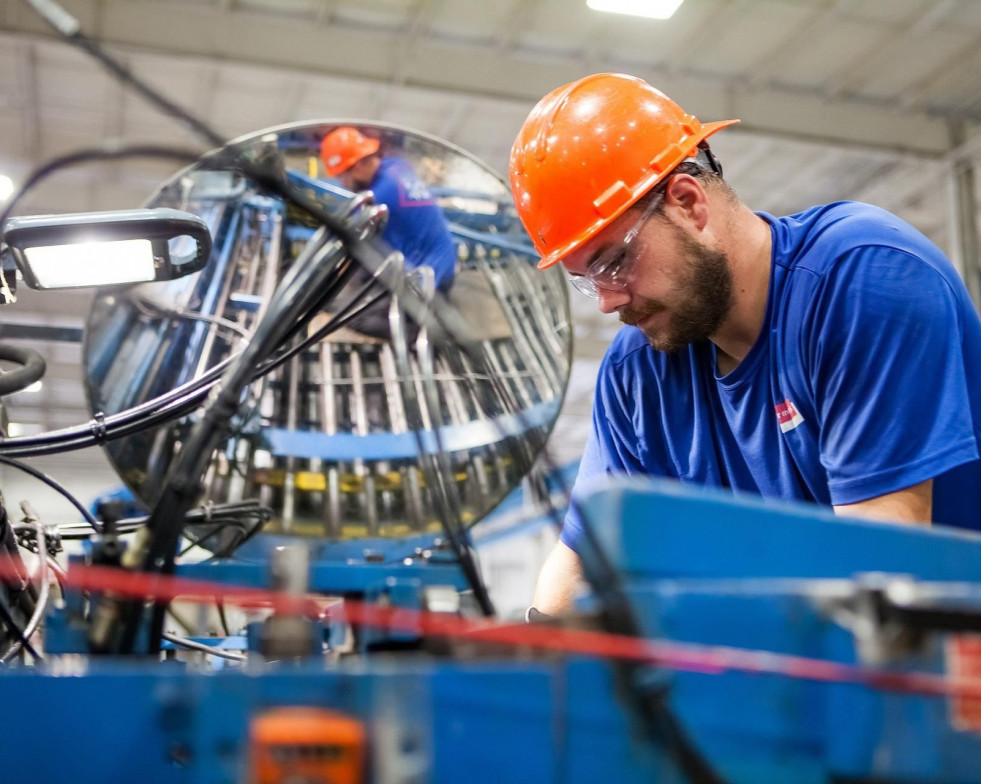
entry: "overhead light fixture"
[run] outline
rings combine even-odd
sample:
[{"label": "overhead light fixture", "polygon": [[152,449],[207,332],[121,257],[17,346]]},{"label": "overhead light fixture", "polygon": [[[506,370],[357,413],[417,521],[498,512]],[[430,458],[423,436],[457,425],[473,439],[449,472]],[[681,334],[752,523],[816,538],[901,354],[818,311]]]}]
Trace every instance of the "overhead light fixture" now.
[{"label": "overhead light fixture", "polygon": [[198,271],[207,263],[211,249],[211,239],[207,224],[195,215],[170,209],[159,208],[61,215],[49,215],[13,218],[4,224],[2,238],[28,286],[37,289],[53,289],[118,285],[175,279]]},{"label": "overhead light fixture", "polygon": [[0,201],[5,201],[9,199],[14,190],[14,184],[11,178],[6,175],[0,175]]},{"label": "overhead light fixture", "polygon": [[593,10],[635,16],[657,19],[669,19],[682,4],[683,0],[587,0],[587,6]]},{"label": "overhead light fixture", "polygon": [[73,288],[94,285],[114,285],[153,281],[155,277],[154,253],[151,241],[147,239],[129,239],[131,240],[79,242],[25,248],[23,253],[38,289]]}]

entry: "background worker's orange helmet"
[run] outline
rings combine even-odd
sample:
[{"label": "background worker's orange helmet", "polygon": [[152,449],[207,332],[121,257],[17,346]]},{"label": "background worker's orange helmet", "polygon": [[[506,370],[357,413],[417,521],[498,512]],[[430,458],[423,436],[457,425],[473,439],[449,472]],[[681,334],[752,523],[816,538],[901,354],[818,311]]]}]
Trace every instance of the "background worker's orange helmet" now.
[{"label": "background worker's orange helmet", "polygon": [[328,176],[334,177],[345,171],[360,160],[377,152],[380,144],[379,140],[367,137],[360,133],[356,128],[348,126],[342,126],[327,134],[321,142],[321,156]]},{"label": "background worker's orange helmet", "polygon": [[539,268],[551,267],[614,220],[684,160],[697,154],[698,145],[713,133],[739,120],[702,124],[665,95],[637,77],[608,73],[589,76],[557,88],[543,98],[530,113],[513,144],[510,160],[510,181],[518,214],[541,257]]}]

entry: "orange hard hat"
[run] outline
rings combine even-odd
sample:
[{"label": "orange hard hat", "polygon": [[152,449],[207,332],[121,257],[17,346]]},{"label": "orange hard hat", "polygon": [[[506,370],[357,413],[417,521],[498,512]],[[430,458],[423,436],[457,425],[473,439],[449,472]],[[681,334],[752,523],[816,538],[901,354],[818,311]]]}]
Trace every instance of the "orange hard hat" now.
[{"label": "orange hard hat", "polygon": [[366,137],[355,128],[350,126],[341,126],[325,136],[321,144],[321,157],[324,163],[327,174],[333,177],[345,171],[360,160],[375,153],[379,148],[380,143],[378,139]]},{"label": "orange hard hat", "polygon": [[739,120],[703,124],[665,95],[637,77],[606,73],[589,76],[555,89],[539,101],[526,120],[513,145],[510,158],[510,180],[518,214],[542,259],[537,266],[542,270],[558,262],[613,221],[685,159],[697,155],[699,144],[713,133]]}]

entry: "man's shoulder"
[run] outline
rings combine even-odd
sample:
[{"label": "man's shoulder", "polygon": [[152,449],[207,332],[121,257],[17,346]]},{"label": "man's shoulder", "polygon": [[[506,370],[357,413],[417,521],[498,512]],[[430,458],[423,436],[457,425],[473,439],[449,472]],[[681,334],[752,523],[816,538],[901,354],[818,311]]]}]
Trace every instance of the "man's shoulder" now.
[{"label": "man's shoulder", "polygon": [[858,202],[843,201],[819,206],[794,214],[777,218],[761,215],[771,224],[774,240],[774,257],[778,264],[819,273],[829,270],[842,258],[853,252],[872,247],[885,248],[929,259],[942,259],[942,253],[932,242],[911,225],[897,216],[874,205]]},{"label": "man's shoulder", "polygon": [[677,372],[683,367],[688,368],[694,361],[698,346],[690,346],[671,353],[655,350],[639,328],[625,325],[621,327],[612,340],[605,353],[602,365],[608,373],[638,375],[661,378]]},{"label": "man's shoulder", "polygon": [[383,158],[376,177],[376,187],[390,198],[398,198],[398,206],[427,207],[435,206],[433,195],[429,187],[418,174],[409,162],[399,157],[392,156]]},{"label": "man's shoulder", "polygon": [[608,346],[604,356],[604,363],[610,366],[618,366],[638,358],[638,356],[650,351],[650,346],[640,329],[628,326],[621,326]]},{"label": "man's shoulder", "polygon": [[406,169],[411,170],[411,168],[405,160],[397,156],[385,156],[380,160],[378,171],[381,173],[391,173]]}]

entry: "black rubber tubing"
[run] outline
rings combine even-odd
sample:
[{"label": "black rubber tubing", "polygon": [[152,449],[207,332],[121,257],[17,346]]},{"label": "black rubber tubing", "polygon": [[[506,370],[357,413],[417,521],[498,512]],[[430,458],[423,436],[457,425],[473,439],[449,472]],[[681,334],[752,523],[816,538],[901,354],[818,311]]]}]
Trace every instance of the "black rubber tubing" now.
[{"label": "black rubber tubing", "polygon": [[0,374],[0,395],[8,394],[19,391],[42,378],[46,369],[46,365],[42,356],[36,351],[29,348],[0,343],[0,360],[10,361],[22,366],[13,370]]}]

